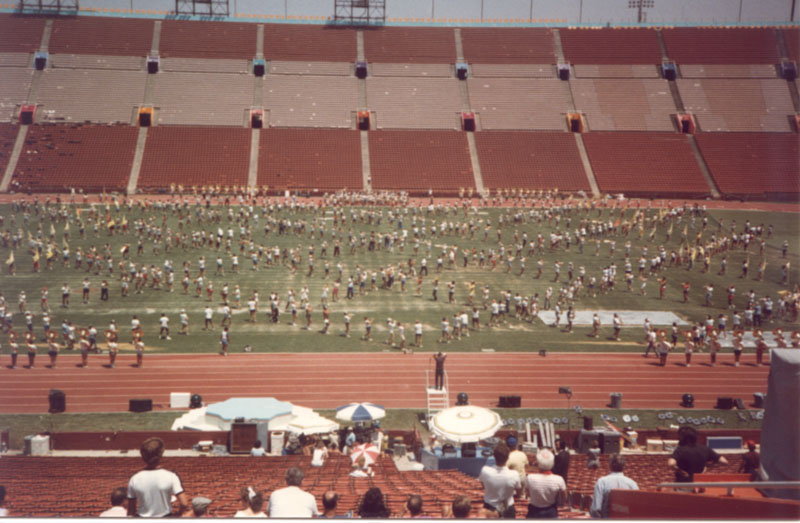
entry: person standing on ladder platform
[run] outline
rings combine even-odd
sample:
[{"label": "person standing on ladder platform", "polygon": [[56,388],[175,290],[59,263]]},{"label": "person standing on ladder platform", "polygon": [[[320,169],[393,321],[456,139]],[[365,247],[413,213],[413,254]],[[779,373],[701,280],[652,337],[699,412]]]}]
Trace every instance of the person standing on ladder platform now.
[{"label": "person standing on ladder platform", "polygon": [[438,390],[442,390],[444,382],[444,365],[447,354],[440,351],[433,356],[436,365],[435,372],[435,388]]}]

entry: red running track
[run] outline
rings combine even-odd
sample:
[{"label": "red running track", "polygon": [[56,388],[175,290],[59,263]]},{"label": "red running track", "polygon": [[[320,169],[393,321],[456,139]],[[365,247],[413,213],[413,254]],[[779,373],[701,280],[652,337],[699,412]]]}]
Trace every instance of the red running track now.
[{"label": "red running track", "polygon": [[[334,408],[352,401],[370,401],[392,408],[426,409],[426,370],[433,368],[430,352],[407,355],[395,353],[365,353],[303,354],[285,353],[277,354],[185,355],[145,355],[143,368],[135,368],[133,355],[119,355],[115,369],[106,368],[107,356],[90,356],[89,368],[80,368],[78,355],[60,355],[57,369],[46,368],[47,358],[39,355],[36,368],[8,369],[8,356],[4,356],[0,370],[0,413],[40,413],[48,411],[48,393],[51,388],[64,390],[67,398],[67,412],[126,412],[130,398],[152,398],[156,410],[169,408],[169,392],[200,393],[207,404],[233,397],[273,397],[311,408]],[[557,393],[559,386],[570,386],[573,392],[572,404],[588,408],[606,408],[611,392],[622,392],[624,408],[676,409],[684,392],[693,393],[697,408],[713,408],[719,395],[743,399],[749,404],[755,392],[766,392],[769,366],[755,367],[753,354],[744,354],[741,367],[733,367],[731,354],[720,355],[716,367],[708,366],[708,354],[696,354],[691,368],[683,367],[683,355],[671,355],[666,367],[657,366],[655,357],[644,359],[641,354],[599,353],[550,353],[545,357],[530,353],[449,353],[446,363],[452,405],[460,391],[468,393],[472,404],[490,407],[497,405],[499,395],[521,395],[523,408],[563,408],[567,398]],[[20,353],[20,364],[28,359]]]}]

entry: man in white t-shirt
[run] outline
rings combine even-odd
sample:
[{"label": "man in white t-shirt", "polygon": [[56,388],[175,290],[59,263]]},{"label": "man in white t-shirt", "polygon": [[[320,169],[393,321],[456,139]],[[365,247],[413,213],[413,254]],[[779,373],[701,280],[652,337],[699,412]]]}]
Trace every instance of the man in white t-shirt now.
[{"label": "man in white t-shirt", "polygon": [[529,497],[528,512],[525,518],[532,519],[539,519],[543,518],[554,519],[558,518],[558,506],[566,498],[566,485],[562,476],[552,473],[555,457],[551,451],[543,448],[536,456],[537,466],[540,472],[529,474],[526,479],[526,487]]},{"label": "man in white t-shirt", "polygon": [[314,496],[304,491],[300,488],[304,475],[301,469],[297,467],[291,467],[286,471],[285,478],[287,487],[276,490],[270,496],[268,507],[268,514],[270,518],[293,518],[298,517],[307,518],[320,516],[319,514]]},{"label": "man in white t-shirt", "polygon": [[146,464],[146,468],[133,475],[129,482],[127,491],[129,516],[150,517],[165,517],[172,513],[171,497],[176,495],[179,505],[179,516],[190,511],[189,499],[184,490],[177,474],[159,467],[164,450],[164,442],[158,438],[149,438],[142,443],[140,451],[142,459]]},{"label": "man in white t-shirt", "polygon": [[111,507],[100,514],[99,517],[104,518],[113,517],[122,518],[127,516],[127,510],[125,504],[127,497],[127,489],[124,487],[116,487],[112,492],[110,497]]},{"label": "man in white t-shirt", "polygon": [[487,465],[482,468],[478,478],[484,488],[484,507],[489,510],[497,512],[499,518],[513,519],[517,516],[514,504],[514,496],[522,491],[522,487],[518,473],[509,469],[506,465],[510,452],[506,442],[501,442],[496,445],[493,453],[496,465],[492,466]]}]

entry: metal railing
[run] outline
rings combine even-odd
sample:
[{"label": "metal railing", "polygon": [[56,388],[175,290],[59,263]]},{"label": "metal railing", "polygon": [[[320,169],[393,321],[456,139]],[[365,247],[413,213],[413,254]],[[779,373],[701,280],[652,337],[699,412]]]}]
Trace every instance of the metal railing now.
[{"label": "metal railing", "polygon": [[657,486],[657,489],[668,488],[684,489],[693,488],[727,488],[727,496],[732,496],[734,488],[753,488],[761,490],[778,489],[800,489],[800,481],[766,481],[740,482],[705,482],[683,483],[676,482],[662,483]]}]

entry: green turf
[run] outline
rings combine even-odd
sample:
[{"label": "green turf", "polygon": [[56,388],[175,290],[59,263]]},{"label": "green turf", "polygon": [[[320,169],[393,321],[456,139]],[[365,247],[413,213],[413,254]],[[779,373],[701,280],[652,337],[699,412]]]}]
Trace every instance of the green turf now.
[{"label": "green turf", "polygon": [[[130,350],[128,330],[133,313],[141,318],[148,350],[168,352],[211,352],[219,350],[219,312],[215,313],[215,330],[202,332],[202,310],[208,302],[218,311],[222,284],[241,285],[242,309],[235,310],[231,330],[231,352],[250,344],[254,351],[387,351],[385,322],[389,316],[405,324],[408,342],[413,341],[412,323],[418,319],[425,325],[425,350],[436,350],[440,319],[467,308],[467,282],[477,282],[475,301],[481,303],[481,288],[488,283],[492,298],[499,298],[502,289],[525,295],[540,294],[540,305],[547,287],[557,290],[566,279],[567,262],[585,266],[587,275],[600,276],[601,269],[611,262],[608,243],[601,243],[600,255],[595,257],[595,242],[589,238],[581,255],[574,242],[568,253],[562,248],[552,252],[548,248],[550,232],[564,229],[568,218],[573,231],[581,220],[617,221],[618,211],[573,211],[563,216],[558,227],[553,220],[532,218],[523,210],[524,223],[511,223],[516,210],[483,209],[464,218],[463,213],[423,213],[429,231],[433,221],[460,224],[472,220],[476,228],[474,238],[449,233],[430,237],[432,248],[428,260],[430,275],[424,279],[421,296],[416,296],[416,278],[408,277],[407,291],[375,289],[346,301],[346,279],[358,265],[370,271],[416,259],[417,267],[426,250],[426,238],[421,239],[419,255],[413,252],[412,214],[403,216],[403,225],[409,233],[404,252],[360,249],[352,256],[347,243],[348,233],[392,233],[399,230],[397,222],[388,220],[388,208],[379,208],[381,223],[352,223],[350,212],[361,214],[365,209],[346,209],[347,225],[338,225],[343,238],[341,258],[333,258],[331,212],[272,210],[271,218],[306,222],[305,233],[278,235],[276,225],[266,237],[262,209],[257,223],[250,223],[255,246],[297,248],[303,257],[296,274],[283,264],[268,267],[263,259],[257,272],[252,270],[248,253],[240,254],[240,274],[231,274],[229,255],[212,247],[174,248],[167,254],[152,254],[152,241],[144,239],[144,255],[136,255],[136,237],[131,233],[108,236],[105,229],[106,208],[98,206],[101,222],[96,236],[88,207],[83,207],[84,239],[78,239],[78,220],[73,207],[66,210],[70,217],[69,244],[74,262],[76,248],[102,247],[108,242],[114,258],[114,276],[88,274],[93,288],[89,304],[81,304],[81,282],[87,274],[85,256],[82,270],[61,267],[60,255],[52,271],[32,272],[32,258],[26,241],[15,252],[17,275],[1,275],[0,286],[10,309],[16,312],[18,292],[27,292],[29,308],[37,314],[34,325],[40,336],[39,289],[49,287],[53,328],[65,318],[82,327],[92,323],[102,331],[114,318],[122,331],[120,350]],[[667,310],[693,322],[725,311],[725,289],[733,282],[737,287],[736,307],[744,307],[744,294],[752,288],[759,297],[790,288],[780,284],[781,243],[790,241],[790,283],[800,281],[797,240],[800,228],[796,214],[731,211],[710,211],[703,241],[718,233],[718,220],[724,220],[723,234],[729,234],[733,219],[739,233],[745,223],[773,225],[774,231],[767,244],[764,281],[754,281],[762,260],[757,241],[750,249],[750,275],[746,281],[739,278],[741,262],[747,256],[741,248],[728,252],[728,275],[718,276],[720,255],[713,257],[710,273],[701,274],[702,262],[698,256],[694,269],[668,268],[658,275],[668,278],[667,299],[660,300],[655,276],[649,278],[646,297],[639,294],[640,279],[634,279],[633,292],[624,290],[624,242],[632,242],[631,257],[635,272],[642,247],[648,246],[650,258],[662,243],[668,251],[678,247],[684,226],[692,243],[701,228],[701,218],[683,217],[666,243],[667,224],[659,225],[653,240],[648,239],[653,226],[647,225],[640,240],[637,227],[627,236],[606,237],[616,241],[617,286],[614,291],[594,297],[578,296],[574,308],[581,310]],[[511,319],[506,325],[482,330],[448,345],[448,351],[477,351],[487,348],[512,351],[562,350],[567,351],[641,351],[642,329],[623,329],[622,343],[610,342],[608,325],[597,340],[588,337],[590,327],[576,327],[571,335],[544,325]],[[541,232],[546,246],[526,261],[526,273],[521,277],[518,258],[508,274],[501,260],[493,272],[472,262],[464,269],[460,252],[456,257],[456,268],[436,272],[436,260],[442,244],[481,249],[497,248],[498,217],[502,214],[506,223],[502,228],[502,241],[508,248],[514,244],[514,234],[527,233],[530,242]],[[120,247],[129,242],[135,264],[162,266],[165,258],[171,258],[175,272],[175,293],[149,289],[120,298],[119,269]],[[7,205],[0,207],[6,231],[37,235],[39,227],[46,245],[52,225],[55,231],[54,242],[60,249],[64,241],[64,222],[30,212],[27,216]],[[196,277],[200,255],[207,258],[207,278],[214,281],[215,294],[212,303],[194,296],[194,283],[186,296],[181,287],[183,261],[191,261],[191,277]],[[125,216],[130,224],[140,218],[178,231],[178,215],[171,210],[115,209],[112,205],[107,214],[119,224]],[[330,304],[331,332],[323,337],[320,295],[323,284],[333,285],[338,260],[345,266],[339,302]],[[306,330],[304,312],[299,309],[296,327],[283,309],[289,287],[298,292],[307,284],[313,309],[311,330]],[[194,205],[189,209],[193,222],[182,227],[184,232],[234,227],[233,250],[238,251],[240,222],[228,220],[224,207],[211,208],[222,213],[221,223],[197,223]],[[253,288],[260,292],[260,313],[256,323],[246,322],[246,302]],[[269,322],[269,292],[278,292],[282,303],[279,324]],[[172,341],[158,339],[158,318],[162,311],[171,318]],[[321,257],[321,240],[308,238],[313,223],[323,224],[328,247],[328,257]],[[177,335],[181,307],[190,313],[191,333],[187,336]],[[360,341],[364,315],[374,319],[373,342]],[[715,284],[714,308],[704,308],[702,288],[708,282]],[[72,289],[70,308],[60,308],[60,286],[66,281]],[[313,243],[316,249],[314,275],[306,277],[308,247]],[[99,300],[100,281],[108,279],[112,298],[107,303]],[[690,303],[682,304],[680,286],[684,280],[693,284]],[[344,311],[352,314],[352,338],[342,337]],[[447,281],[457,282],[456,304],[447,304]],[[214,275],[217,252],[224,256],[226,275]],[[564,261],[560,282],[553,283],[553,262]],[[432,280],[440,279],[439,302],[431,299]],[[541,256],[545,265],[542,278],[536,279],[536,259]],[[15,329],[24,330],[23,316],[15,313]],[[488,240],[484,240],[485,219],[492,220]],[[331,275],[325,279],[323,265],[327,259],[331,264]],[[648,219],[659,215],[657,209],[645,212]],[[0,255],[6,260],[11,249],[1,248]],[[630,208],[622,219],[630,220],[635,214]],[[482,311],[481,322],[488,321],[488,311]]]},{"label": "green turf", "polygon": [[[145,413],[87,413],[35,414],[0,414],[0,430],[9,430],[11,449],[19,450],[23,448],[25,435],[49,432],[146,431],[170,431],[173,421],[184,412],[149,412]],[[583,428],[583,416],[591,416],[596,427],[604,426],[601,414],[617,418],[616,426],[620,428],[626,425],[621,418],[623,414],[639,416],[639,421],[626,424],[638,429],[652,429],[678,423],[677,416],[700,418],[713,416],[724,420],[724,424],[703,424],[698,427],[705,429],[756,429],[761,427],[761,421],[750,417],[750,411],[744,411],[746,420],[739,417],[739,411],[682,409],[677,407],[670,410],[624,409],[586,409],[580,415],[571,410],[561,409],[495,409],[504,421],[512,421],[504,427],[524,431],[524,421],[535,418],[551,420],[555,417],[569,419],[569,424],[556,424],[556,430]],[[425,427],[419,423],[417,415],[424,412],[419,409],[389,409],[380,424],[384,429],[419,430],[423,438],[427,438],[429,434]],[[330,419],[335,419],[335,410],[321,408],[318,413]],[[673,412],[672,420],[658,419],[658,413]],[[537,428],[532,423],[532,431]]]}]

